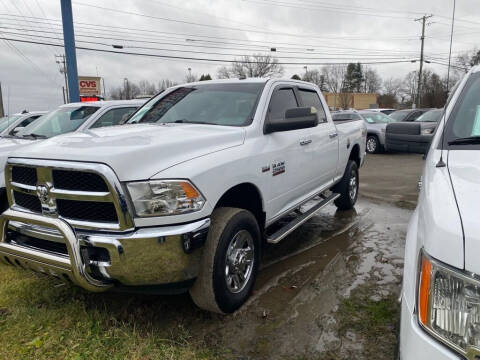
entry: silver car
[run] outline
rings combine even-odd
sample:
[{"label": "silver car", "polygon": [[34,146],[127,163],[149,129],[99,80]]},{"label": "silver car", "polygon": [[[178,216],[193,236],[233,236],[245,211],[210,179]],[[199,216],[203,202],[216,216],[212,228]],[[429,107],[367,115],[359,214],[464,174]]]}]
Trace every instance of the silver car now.
[{"label": "silver car", "polygon": [[377,153],[383,151],[385,148],[385,133],[387,124],[394,122],[396,121],[381,112],[365,110],[363,111],[344,111],[332,114],[333,121],[348,121],[362,119],[364,120],[367,126],[367,140],[366,149],[368,153]]}]

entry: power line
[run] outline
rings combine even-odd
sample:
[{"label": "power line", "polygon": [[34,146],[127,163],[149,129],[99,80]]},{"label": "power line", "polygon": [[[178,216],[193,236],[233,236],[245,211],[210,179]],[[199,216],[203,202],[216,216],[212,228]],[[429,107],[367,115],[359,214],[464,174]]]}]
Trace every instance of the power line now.
[{"label": "power line", "polygon": [[[305,38],[303,37],[322,38],[314,34],[297,34],[277,32],[247,29],[232,27],[211,24],[207,24],[174,19],[163,17],[154,16],[141,13],[124,10],[116,9],[109,8],[87,3],[83,3],[76,1],[73,5],[96,8],[99,9],[123,14],[136,16],[162,21],[192,25],[203,27],[223,29],[233,31],[239,31],[255,33],[267,34],[276,36],[280,35],[284,36],[297,37]],[[250,0],[244,0],[247,1],[252,1]]]},{"label": "power line", "polygon": [[[377,59],[388,60],[408,59],[405,57],[388,57],[389,54],[381,55],[359,55],[340,58],[338,55],[333,54],[328,57],[309,57],[287,56],[274,55],[275,58],[282,59],[313,60],[320,60],[339,59],[344,60],[348,59],[354,61],[360,61],[366,59],[373,60]],[[224,56],[247,57],[255,54],[244,54],[224,53],[190,50],[184,50],[161,48],[137,46],[126,46],[122,48],[132,49],[151,50],[173,52],[195,54],[202,54]],[[33,37],[36,39],[46,39],[55,40],[56,38],[47,36],[43,36],[24,34],[20,34],[13,32],[2,31],[2,33],[24,37]],[[112,44],[103,43],[91,41],[76,40],[77,42],[104,46],[112,47]],[[269,51],[267,54],[272,55]]]},{"label": "power line", "polygon": [[[219,41],[207,41],[188,38],[184,40],[189,44],[170,43],[154,41],[147,41],[136,38],[137,39],[129,39],[125,37],[120,38],[109,36],[89,35],[93,33],[81,32],[81,33],[77,31],[77,36],[115,40],[126,41],[132,41],[146,43],[152,43],[166,45],[172,45],[186,47],[196,46],[195,43],[201,43],[206,42],[208,43],[229,44],[237,46],[248,46],[247,44],[223,42]],[[391,54],[412,54],[414,51],[389,50],[385,50],[366,48],[354,48],[338,46],[334,46],[314,44],[309,44],[304,47],[275,47],[277,51],[286,52],[283,48],[288,49],[297,49],[310,51],[309,53],[318,51],[318,48],[332,49],[355,52],[358,51],[379,52],[383,52],[387,51]],[[35,29],[19,28],[10,28],[10,29],[39,32],[49,33],[48,31]],[[253,46],[260,48],[264,47],[264,50],[270,50],[272,46],[268,46],[254,45],[250,44],[250,48]],[[232,47],[220,47],[203,45],[200,47],[215,48],[232,49]],[[299,51],[292,51],[292,53],[299,53]],[[315,47],[315,49],[309,48],[307,46]],[[262,49],[251,50],[253,51],[257,51]],[[179,39],[174,39],[175,40],[181,40]]]},{"label": "power line", "polygon": [[[155,34],[154,38],[158,40],[158,34],[168,34],[187,37],[190,42],[199,42],[231,44],[239,46],[252,46],[252,43],[265,44],[264,46],[270,48],[274,46],[278,49],[284,47],[279,45],[292,45],[297,46],[288,49],[316,50],[315,48],[336,49],[354,51],[372,51],[376,52],[385,50],[366,48],[354,48],[342,46],[332,46],[321,44],[307,43],[309,44],[303,44],[303,47],[297,47],[301,44],[297,43],[271,42],[239,39],[235,37],[235,39],[223,37],[208,36],[195,34],[185,34],[168,32],[154,31],[150,30],[136,29],[138,31],[143,31]],[[203,40],[194,39],[194,37],[202,37],[210,39],[218,39],[248,42],[248,44],[231,43],[219,41]],[[129,29],[129,28],[92,24],[80,23],[76,22],[76,24],[83,24],[91,26],[106,27],[109,29]],[[414,51],[387,50],[392,53],[411,53]],[[93,29],[96,31],[106,31],[111,32],[111,30]],[[76,25],[76,28],[85,28],[81,25]],[[122,33],[122,31],[115,31],[115,33]],[[145,42],[137,39],[134,41]],[[147,38],[146,34],[141,36]],[[0,14],[1,15],[10,15],[8,14]],[[60,26],[58,23],[54,25]],[[51,21],[57,21],[56,19]],[[260,46],[259,44],[254,46]]]},{"label": "power line", "polygon": [[[76,49],[81,50],[94,51],[98,52],[119,54],[140,56],[161,58],[168,59],[203,61],[221,63],[229,63],[236,62],[252,64],[260,63],[257,61],[245,61],[232,59],[228,60],[213,58],[200,58],[181,56],[166,55],[134,52],[127,52],[112,50],[100,49],[84,47],[76,47]],[[341,65],[346,65],[350,63],[346,62],[314,62],[308,63],[300,62],[278,62],[279,65],[296,65],[300,66],[305,65],[328,65],[332,64]],[[26,43],[59,47],[63,47],[63,45],[29,40],[23,40],[12,38],[0,37],[0,39],[5,40]],[[415,59],[411,59],[409,60],[384,61],[366,62],[362,63],[368,65],[373,64],[384,64],[407,63],[417,60]]]},{"label": "power line", "polygon": [[[124,48],[141,49],[160,50],[193,53],[206,53],[211,54],[212,52],[199,51],[193,50],[185,50],[162,48],[161,49],[157,48],[141,46],[122,45],[118,45],[110,43],[90,41],[80,40],[76,40],[80,42],[108,46],[120,46]],[[40,32],[45,33],[51,33],[48,31],[37,31],[28,29],[4,27],[0,26],[0,29],[15,30],[21,31],[24,30],[34,32],[37,34],[27,34],[10,31],[1,31],[5,34],[27,37],[40,37],[46,39],[51,39],[55,40],[57,38],[43,35],[36,35]],[[358,57],[360,56],[369,57],[384,57],[389,55],[392,56],[397,54],[389,52],[379,53],[369,53],[365,55],[350,52],[348,53],[332,53],[331,56],[346,55],[354,55]],[[217,49],[224,49],[238,51],[265,52],[273,54],[270,49],[243,49],[223,47],[211,47]],[[192,47],[191,45],[165,42],[148,42],[152,43],[165,45],[182,46]],[[286,51],[279,50],[280,53],[303,54],[312,54],[312,52]],[[230,53],[222,55],[239,56],[244,56],[241,54],[234,54]],[[112,39],[112,38],[97,36],[93,36],[93,38]],[[289,58],[285,56],[274,55],[277,57],[282,58]],[[207,46],[202,46],[202,48],[210,48]],[[116,38],[117,41],[122,39]],[[92,35],[87,37],[92,38]],[[398,58],[401,55],[397,55]],[[198,46],[192,46],[195,47],[200,47]]]}]

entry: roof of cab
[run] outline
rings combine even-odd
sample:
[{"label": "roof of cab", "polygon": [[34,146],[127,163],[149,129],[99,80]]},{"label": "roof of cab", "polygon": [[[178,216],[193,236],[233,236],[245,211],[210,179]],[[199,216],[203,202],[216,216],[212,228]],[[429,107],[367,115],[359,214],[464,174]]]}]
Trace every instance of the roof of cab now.
[{"label": "roof of cab", "polygon": [[103,101],[81,102],[77,102],[66,104],[60,106],[61,108],[66,107],[86,106],[90,106],[107,107],[117,105],[137,105],[139,106],[144,104],[148,99],[133,99],[131,100],[111,100]]}]

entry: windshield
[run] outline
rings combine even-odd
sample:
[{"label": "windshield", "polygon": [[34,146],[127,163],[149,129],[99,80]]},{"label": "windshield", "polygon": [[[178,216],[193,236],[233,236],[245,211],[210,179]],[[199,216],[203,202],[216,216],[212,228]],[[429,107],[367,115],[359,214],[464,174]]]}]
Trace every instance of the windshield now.
[{"label": "windshield", "polygon": [[46,115],[31,123],[17,133],[17,136],[24,137],[32,136],[36,138],[38,137],[47,138],[73,131],[77,129],[94,113],[99,109],[99,107],[93,106],[78,106],[76,107],[62,107]]},{"label": "windshield", "polygon": [[370,112],[366,113],[361,113],[361,114],[366,121],[371,124],[378,123],[389,123],[396,122],[396,120],[380,112]]},{"label": "windshield", "polygon": [[[474,137],[480,137],[480,73],[476,73],[471,75],[460,95],[451,114],[448,119],[447,124],[445,144],[459,138]],[[476,145],[461,145],[471,149]]]},{"label": "windshield", "polygon": [[209,84],[179,87],[166,95],[161,95],[155,99],[150,101],[137,112],[127,123],[196,123],[231,126],[245,126],[251,123],[257,101],[265,83],[241,83],[233,84]]},{"label": "windshield", "polygon": [[7,117],[1,117],[0,120],[0,132],[4,131],[11,124],[15,121],[19,119],[22,116],[13,116],[9,117],[5,116]]},{"label": "windshield", "polygon": [[408,111],[395,111],[389,115],[390,117],[397,121],[402,121],[411,113]]},{"label": "windshield", "polygon": [[415,122],[438,122],[440,119],[443,113],[443,109],[441,110],[435,110],[429,111],[425,113],[415,120]]}]

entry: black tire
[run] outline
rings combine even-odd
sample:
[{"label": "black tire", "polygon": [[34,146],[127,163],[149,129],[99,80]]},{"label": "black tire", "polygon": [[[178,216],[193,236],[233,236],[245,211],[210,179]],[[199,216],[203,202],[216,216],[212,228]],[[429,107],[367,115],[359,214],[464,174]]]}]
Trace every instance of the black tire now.
[{"label": "black tire", "polygon": [[[357,200],[358,196],[359,175],[357,163],[353,160],[349,160],[347,164],[345,172],[340,182],[333,187],[332,191],[341,195],[335,200],[335,204],[339,210],[349,210],[353,208]],[[353,195],[351,191],[351,182],[353,175],[355,178],[355,190]]]},{"label": "black tire", "polygon": [[381,150],[381,146],[377,136],[375,135],[368,135],[367,138],[366,149],[367,153],[379,153]]},{"label": "black tire", "polygon": [[[250,296],[258,271],[260,261],[261,237],[259,226],[253,214],[246,210],[235,208],[222,207],[215,210],[211,217],[211,224],[203,252],[203,260],[199,275],[190,291],[191,296],[196,305],[205,310],[220,313],[232,313],[243,305]],[[254,259],[244,285],[235,292],[230,289],[232,282],[228,283],[226,272],[227,262],[227,252],[234,239],[240,234],[248,238],[249,233],[254,252],[249,255]],[[240,266],[249,266],[242,263]]]}]

